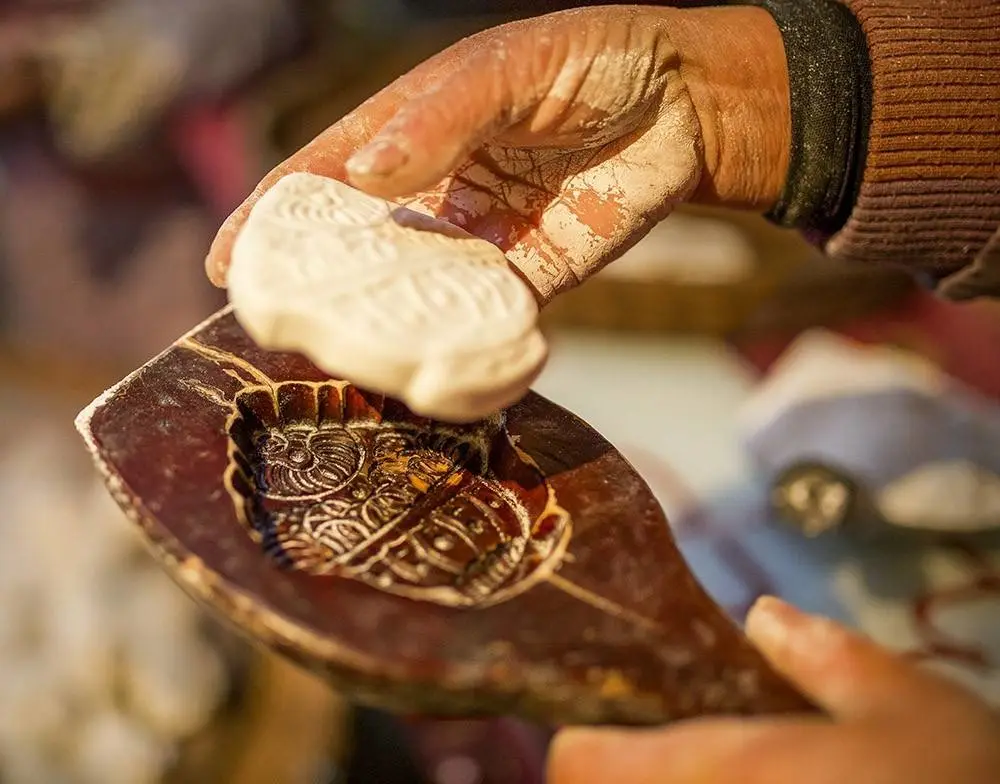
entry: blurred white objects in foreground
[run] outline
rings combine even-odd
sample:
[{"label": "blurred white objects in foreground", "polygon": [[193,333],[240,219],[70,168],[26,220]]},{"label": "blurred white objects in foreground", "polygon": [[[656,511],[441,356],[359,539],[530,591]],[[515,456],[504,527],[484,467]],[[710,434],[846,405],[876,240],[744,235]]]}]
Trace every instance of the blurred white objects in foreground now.
[{"label": "blurred white objects in foreground", "polygon": [[155,784],[176,757],[179,743],[206,725],[223,701],[228,686],[226,661],[204,635],[199,608],[173,585],[146,553],[128,521],[82,461],[71,428],[33,426],[13,435],[0,453],[0,493],[5,513],[0,518],[0,734],[0,778],[5,784],[96,783]]}]

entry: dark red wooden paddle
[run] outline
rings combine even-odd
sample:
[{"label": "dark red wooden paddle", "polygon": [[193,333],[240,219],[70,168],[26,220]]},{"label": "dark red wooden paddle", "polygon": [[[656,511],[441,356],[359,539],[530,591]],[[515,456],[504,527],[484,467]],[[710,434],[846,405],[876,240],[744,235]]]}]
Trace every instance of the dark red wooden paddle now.
[{"label": "dark red wooden paddle", "polygon": [[97,400],[77,420],[110,490],[179,584],[254,639],[323,674],[336,688],[354,699],[411,713],[456,716],[508,713],[555,723],[655,724],[709,713],[763,714],[811,710],[811,706],[770,668],[692,575],[672,539],[663,513],[644,481],[615,449],[583,421],[534,393],[493,421],[455,428],[418,418],[397,403],[329,378],[301,357],[258,349],[225,309]]}]

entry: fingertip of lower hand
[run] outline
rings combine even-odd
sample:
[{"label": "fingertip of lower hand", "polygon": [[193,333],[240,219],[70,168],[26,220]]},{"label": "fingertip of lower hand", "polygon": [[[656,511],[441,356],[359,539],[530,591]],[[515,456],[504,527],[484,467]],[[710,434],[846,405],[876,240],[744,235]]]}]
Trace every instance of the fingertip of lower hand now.
[{"label": "fingertip of lower hand", "polygon": [[747,615],[745,629],[748,637],[777,671],[814,699],[820,695],[822,703],[827,704],[832,693],[841,690],[835,685],[843,682],[845,674],[853,673],[857,664],[854,647],[848,644],[853,637],[848,631],[831,620],[808,614],[775,597],[765,596],[757,600]]},{"label": "fingertip of lower hand", "polygon": [[934,704],[939,711],[953,704],[961,711],[968,705],[963,690],[955,684],[884,648],[865,636],[830,619],[805,613],[773,597],[762,597],[747,615],[746,634],[779,672],[834,716],[842,719],[880,714],[905,715],[921,704]]},{"label": "fingertip of lower hand", "polygon": [[813,654],[839,653],[842,646],[856,638],[849,630],[830,619],[804,612],[776,597],[763,595],[754,604],[747,615],[745,630],[748,637],[770,657],[780,657],[790,652],[803,652]]},{"label": "fingertip of lower hand", "polygon": [[745,625],[746,634],[758,646],[767,650],[771,650],[787,645],[789,637],[805,618],[804,614],[777,597],[764,595],[758,598],[748,612]]}]

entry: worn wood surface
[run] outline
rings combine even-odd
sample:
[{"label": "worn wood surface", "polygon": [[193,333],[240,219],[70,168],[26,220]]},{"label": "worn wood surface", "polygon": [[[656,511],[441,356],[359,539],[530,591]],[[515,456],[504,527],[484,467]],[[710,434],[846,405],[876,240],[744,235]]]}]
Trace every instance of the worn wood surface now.
[{"label": "worn wood surface", "polygon": [[[650,724],[715,713],[757,714],[809,710],[809,704],[773,671],[696,581],[675,546],[665,519],[646,484],[614,448],[580,419],[533,393],[508,410],[503,421],[455,429],[442,441],[438,424],[414,416],[398,404],[330,379],[297,355],[267,353],[254,346],[226,309],[97,400],[77,421],[114,496],[144,532],[155,553],[181,585],[256,639],[321,674],[346,694],[378,706],[441,717],[510,713],[557,723]],[[338,443],[333,452],[317,448],[330,438]],[[329,486],[309,483],[325,475]]]}]

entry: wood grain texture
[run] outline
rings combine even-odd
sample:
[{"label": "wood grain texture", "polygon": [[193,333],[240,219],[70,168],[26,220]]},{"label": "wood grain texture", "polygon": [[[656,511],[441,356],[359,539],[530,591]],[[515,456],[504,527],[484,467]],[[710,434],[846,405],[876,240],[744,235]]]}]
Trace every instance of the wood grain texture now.
[{"label": "wood grain texture", "polygon": [[[492,602],[460,606],[395,593],[341,569],[318,575],[275,560],[241,517],[225,478],[233,460],[230,401],[254,384],[332,384],[331,380],[302,357],[259,350],[225,309],[104,395],[77,420],[113,495],[143,532],[157,557],[185,589],[234,623],[242,632],[317,672],[353,699],[408,712],[447,717],[510,713],[556,723],[654,724],[705,714],[760,714],[812,710],[805,700],[770,669],[737,628],[699,585],[675,546],[662,511],[644,481],[607,441],[575,416],[533,393],[508,409],[493,439],[481,478],[502,487],[511,504],[533,509],[541,486],[567,515],[567,546],[539,566],[543,578]],[[383,397],[345,386],[343,415],[364,427],[377,423],[387,430],[438,426]],[[394,523],[410,534],[428,521],[430,512]],[[535,515],[530,537],[544,536],[545,514]]]}]

